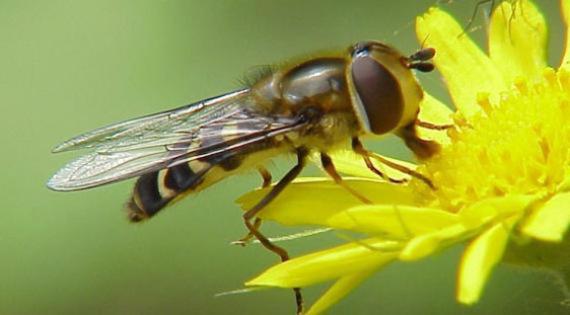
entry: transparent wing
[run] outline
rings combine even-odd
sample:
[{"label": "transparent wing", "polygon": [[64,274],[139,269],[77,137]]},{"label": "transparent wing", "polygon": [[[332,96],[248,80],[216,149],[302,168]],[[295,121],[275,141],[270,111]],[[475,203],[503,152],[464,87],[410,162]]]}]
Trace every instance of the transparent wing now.
[{"label": "transparent wing", "polygon": [[91,151],[64,166],[47,183],[48,187],[54,190],[65,191],[85,189],[137,176],[197,159],[204,159],[231,152],[274,136],[294,130],[304,125],[303,121],[297,118],[279,117],[269,117],[254,110],[248,89],[244,89],[175,109],[122,122],[98,129],[75,137],[57,146],[53,151],[58,152],[80,149],[87,149]]},{"label": "transparent wing", "polygon": [[248,96],[249,89],[243,89],[174,109],[137,118],[113,124],[82,134],[66,141],[56,146],[52,151],[55,153],[86,148],[105,147],[114,147],[118,149],[122,146],[130,146],[135,142],[140,144],[154,141],[158,138],[164,139],[164,131],[174,132],[178,127],[182,127],[181,133],[187,131],[189,123],[198,127],[203,124],[209,119],[214,119],[218,116],[223,116],[233,111],[238,110],[240,106]]}]

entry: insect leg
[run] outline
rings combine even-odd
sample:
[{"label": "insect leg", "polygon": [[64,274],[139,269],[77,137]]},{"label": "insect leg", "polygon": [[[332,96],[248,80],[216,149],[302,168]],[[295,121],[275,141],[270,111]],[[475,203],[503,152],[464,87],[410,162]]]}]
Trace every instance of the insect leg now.
[{"label": "insect leg", "polygon": [[281,193],[284,188],[296,178],[304,167],[305,166],[306,158],[309,152],[306,148],[297,148],[297,154],[298,162],[270,191],[266,196],[253,207],[249,210],[243,215],[244,219],[250,220],[260,211]]},{"label": "insect leg", "polygon": [[436,189],[430,179],[419,173],[407,167],[388,160],[365,149],[359,139],[356,136],[352,141],[352,147],[354,151],[358,154],[362,156],[368,168],[372,171],[377,174],[381,177],[391,182],[396,183],[402,183],[407,181],[405,180],[401,180],[393,179],[389,177],[385,174],[380,171],[375,167],[371,161],[371,157],[372,158],[389,167],[403,173],[417,178],[433,189]]},{"label": "insect leg", "polygon": [[376,174],[380,177],[384,179],[393,183],[400,184],[408,181],[404,179],[397,179],[391,178],[375,167],[370,158],[370,156],[373,154],[366,149],[365,148],[357,137],[352,139],[352,145],[353,151],[361,156],[364,160],[367,166],[372,172]]},{"label": "insect leg", "polygon": [[[250,233],[257,238],[264,247],[280,256],[281,260],[285,261],[289,260],[289,256],[287,252],[284,248],[275,245],[260,232],[251,221],[259,212],[279,195],[287,185],[291,183],[300,173],[304,167],[306,162],[306,158],[309,152],[306,148],[301,147],[297,149],[297,156],[298,160],[296,165],[274,186],[272,188],[269,193],[254,206],[243,215],[244,222]],[[303,299],[300,288],[294,288],[295,295],[298,314],[302,314],[303,308]]]},{"label": "insect leg", "polygon": [[454,127],[455,126],[451,124],[443,125],[439,125],[424,121],[418,120],[417,119],[415,125],[426,129],[436,130],[440,131],[449,129]]},{"label": "insect leg", "polygon": [[333,180],[342,187],[358,199],[364,203],[369,204],[372,202],[366,198],[346,184],[343,180],[341,176],[338,174],[331,158],[328,154],[321,152],[320,156],[322,165],[324,169]]},{"label": "insect leg", "polygon": [[[259,165],[258,170],[258,171],[262,177],[263,181],[262,184],[262,188],[266,188],[271,186],[272,179],[272,175],[271,174],[265,167]],[[261,218],[256,217],[254,223],[255,227],[258,231],[260,227],[262,222]],[[250,232],[249,237],[249,238],[253,237]]]},{"label": "insect leg", "polygon": [[[262,166],[258,166],[258,171],[262,177],[263,181],[262,184],[262,188],[266,188],[270,186],[271,186],[272,176],[270,172],[264,167]],[[248,234],[237,241],[231,243],[235,244],[244,246],[255,236],[250,232],[248,232]],[[260,227],[262,222],[261,218],[256,217],[254,220],[253,224],[256,230],[259,230]]]},{"label": "insect leg", "polygon": [[472,14],[472,15],[465,26],[461,34],[458,35],[458,39],[459,38],[463,36],[469,31],[473,24],[479,11],[483,5],[490,3],[491,12],[494,9],[495,5],[495,0],[481,0],[476,3],[473,13]]},{"label": "insect leg", "polygon": [[263,180],[262,184],[262,188],[266,188],[270,186],[271,185],[272,177],[271,173],[264,167],[263,166],[259,166],[258,169],[258,171],[262,177]]},{"label": "insect leg", "polygon": [[[416,127],[423,123],[423,127],[427,128],[431,127],[435,128],[439,128],[439,126],[424,122],[415,121],[415,122],[403,128],[398,131],[397,135],[403,139],[406,145],[409,149],[413,151],[417,158],[422,159],[426,159],[431,157],[441,150],[439,144],[433,141],[421,139],[417,133]],[[440,127],[444,128],[443,129],[447,128],[445,125]]]}]

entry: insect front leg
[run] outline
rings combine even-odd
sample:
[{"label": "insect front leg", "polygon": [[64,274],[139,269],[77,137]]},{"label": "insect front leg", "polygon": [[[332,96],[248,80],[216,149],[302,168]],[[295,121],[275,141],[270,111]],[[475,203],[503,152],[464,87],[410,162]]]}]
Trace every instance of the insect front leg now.
[{"label": "insect front leg", "polygon": [[346,184],[336,170],[336,169],[331,158],[328,154],[321,152],[320,156],[321,158],[321,163],[324,169],[333,180],[342,187],[358,199],[364,203],[369,204],[372,202],[366,198]]},{"label": "insect front leg", "polygon": [[430,179],[419,173],[403,165],[398,164],[373,153],[364,148],[360,140],[356,136],[352,140],[352,147],[354,152],[362,156],[368,168],[375,173],[384,179],[397,184],[405,183],[408,180],[402,179],[395,179],[388,176],[376,168],[370,159],[374,159],[387,166],[398,171],[411,176],[419,179],[427,185],[433,189],[436,189]]},{"label": "insect front leg", "polygon": [[478,13],[482,6],[490,3],[490,10],[488,11],[492,12],[495,7],[495,1],[493,0],[481,0],[476,3],[476,4],[471,16],[468,21],[466,25],[464,27],[462,33],[458,35],[458,39],[459,38],[463,36],[468,32],[473,30],[471,28],[473,24],[474,23]]},{"label": "insect front leg", "polygon": [[[283,248],[273,244],[269,239],[262,234],[251,220],[256,217],[259,212],[279,195],[287,185],[288,185],[299,175],[303,168],[304,168],[309,151],[306,148],[302,147],[296,150],[298,160],[296,165],[274,186],[271,189],[256,205],[246,212],[244,213],[243,217],[245,224],[249,231],[264,247],[278,255],[281,259],[281,261],[285,261],[289,260],[289,256],[286,250]],[[294,288],[297,310],[298,315],[303,313],[303,300],[300,288]]]},{"label": "insect front leg", "polygon": [[419,159],[427,159],[431,157],[440,151],[440,147],[439,144],[433,141],[421,139],[417,133],[416,127],[420,126],[424,128],[435,130],[444,130],[453,127],[452,125],[437,125],[426,122],[422,122],[418,120],[413,123],[405,127],[398,131],[397,135],[404,140],[406,145],[415,155]]},{"label": "insect front leg", "polygon": [[443,125],[439,125],[417,119],[415,123],[415,125],[426,129],[436,130],[441,131],[449,129],[454,127],[454,125],[449,124]]}]

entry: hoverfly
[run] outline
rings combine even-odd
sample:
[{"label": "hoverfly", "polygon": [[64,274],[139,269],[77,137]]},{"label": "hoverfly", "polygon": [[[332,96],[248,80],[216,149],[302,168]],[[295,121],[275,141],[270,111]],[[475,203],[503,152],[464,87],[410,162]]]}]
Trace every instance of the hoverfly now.
[{"label": "hoverfly", "polygon": [[[202,190],[227,177],[248,168],[257,168],[263,176],[265,186],[269,186],[272,176],[262,165],[271,158],[288,153],[297,155],[297,163],[269,192],[258,204],[243,215],[251,237],[255,236],[268,248],[280,255],[284,261],[289,258],[283,249],[272,244],[258,231],[260,221],[252,222],[258,212],[275,198],[302,170],[310,153],[320,153],[323,168],[339,184],[344,184],[328,153],[351,142],[353,150],[362,157],[373,172],[385,176],[371,163],[371,153],[364,148],[359,139],[361,136],[394,133],[402,138],[408,147],[420,157],[427,157],[435,152],[435,144],[418,138],[415,131],[419,106],[423,93],[411,69],[427,72],[434,68],[430,61],[436,52],[432,49],[423,49],[407,57],[388,45],[373,41],[358,43],[341,52],[282,66],[267,73],[245,88],[178,108],[114,124],[77,136],[55,147],[52,152],[86,149],[91,151],[61,168],[47,183],[48,188],[59,191],[70,191],[90,188],[138,176],[128,206],[129,220],[136,222],[148,219],[180,197]],[[343,185],[358,197],[358,193]],[[418,173],[410,173],[421,178]]]}]

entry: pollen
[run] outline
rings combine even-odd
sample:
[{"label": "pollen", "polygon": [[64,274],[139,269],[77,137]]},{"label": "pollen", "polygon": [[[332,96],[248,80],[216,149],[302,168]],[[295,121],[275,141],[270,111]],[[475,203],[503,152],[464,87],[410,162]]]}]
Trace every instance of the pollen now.
[{"label": "pollen", "polygon": [[570,120],[570,71],[563,68],[557,71],[547,68],[540,79],[532,82],[523,78],[516,80],[511,89],[493,98],[490,94],[481,93],[476,97],[480,112],[467,120],[460,116],[460,111],[455,114],[455,127],[447,132],[452,142],[432,159],[420,166],[419,171],[431,179],[437,189],[431,189],[418,180],[413,180],[411,185],[418,192],[419,200],[452,212],[456,212],[466,205],[486,198],[501,197],[510,194],[542,194],[546,196],[555,193],[569,171],[570,161],[570,125],[566,123]]}]

